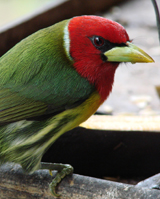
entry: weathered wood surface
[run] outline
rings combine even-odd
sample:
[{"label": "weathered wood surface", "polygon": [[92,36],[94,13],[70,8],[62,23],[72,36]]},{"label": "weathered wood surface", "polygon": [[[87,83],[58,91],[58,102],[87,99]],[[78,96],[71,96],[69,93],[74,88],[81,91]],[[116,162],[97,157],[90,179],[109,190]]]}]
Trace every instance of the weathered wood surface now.
[{"label": "weathered wood surface", "polygon": [[[131,185],[114,182],[88,177],[72,174],[74,175],[66,177],[59,185],[58,188],[58,193],[60,193],[62,199],[107,199],[120,199],[118,198],[125,199],[143,199],[156,198],[156,199],[160,198],[160,191],[152,189],[146,188],[141,188]],[[19,165],[6,164],[0,167],[0,198],[11,199],[20,199],[24,198],[29,199],[27,198],[34,199],[38,198],[49,199],[54,198],[50,193],[48,186],[52,179],[47,170],[43,170],[37,171],[31,175],[25,175],[22,171]]]},{"label": "weathered wood surface", "polygon": [[147,188],[160,190],[160,173],[159,173],[155,175],[140,182],[135,186],[141,188],[143,187],[144,189],[144,187]]},{"label": "weathered wood surface", "polygon": [[0,39],[1,43],[0,48],[0,56],[4,54],[6,52],[17,43],[24,38],[36,31],[45,27],[52,25],[57,22],[75,16],[79,15],[92,14],[96,14],[96,12],[103,11],[116,4],[124,1],[126,0],[114,0],[110,1],[102,0],[68,0],[70,1],[64,0],[56,0],[49,4],[48,4],[41,9],[36,10],[32,13],[17,20],[12,23],[5,25],[7,26],[0,27]]}]

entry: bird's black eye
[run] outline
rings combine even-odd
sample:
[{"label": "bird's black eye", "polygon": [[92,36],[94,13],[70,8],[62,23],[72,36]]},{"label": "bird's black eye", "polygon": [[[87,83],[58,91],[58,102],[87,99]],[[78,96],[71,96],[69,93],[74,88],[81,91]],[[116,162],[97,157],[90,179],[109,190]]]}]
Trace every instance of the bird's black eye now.
[{"label": "bird's black eye", "polygon": [[105,42],[103,38],[98,36],[95,36],[93,41],[95,45],[95,46],[99,47],[103,46]]},{"label": "bird's black eye", "polygon": [[91,37],[89,37],[89,38],[96,49],[97,49],[103,53],[109,50],[110,50],[115,47],[123,47],[128,45],[125,43],[113,43],[108,40],[107,40],[100,36],[95,35]]}]

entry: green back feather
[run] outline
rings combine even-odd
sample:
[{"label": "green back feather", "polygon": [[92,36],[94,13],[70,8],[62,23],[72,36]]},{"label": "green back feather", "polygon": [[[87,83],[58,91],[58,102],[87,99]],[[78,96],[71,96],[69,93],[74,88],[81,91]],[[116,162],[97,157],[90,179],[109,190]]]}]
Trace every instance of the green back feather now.
[{"label": "green back feather", "polygon": [[[0,126],[0,163],[9,162],[13,162],[21,164],[25,171],[32,172],[39,168],[41,159],[46,150],[65,132],[77,126],[95,112],[100,104],[100,96],[95,90],[94,85],[91,85],[86,79],[81,77],[73,67],[73,62],[66,54],[64,47],[64,42],[63,38],[64,32],[64,27],[68,24],[68,20],[67,20],[45,29],[41,30],[25,39],[22,41],[0,58],[0,123],[10,123],[6,125]],[[48,119],[41,121],[26,121],[25,118],[31,118],[51,113],[55,113],[55,115]],[[18,121],[19,122],[11,123],[14,121]]]},{"label": "green back feather", "polygon": [[94,86],[90,84],[87,80],[81,77],[73,67],[73,63],[67,56],[64,49],[64,42],[63,38],[64,32],[64,27],[68,24],[68,20],[66,20],[49,27],[41,30],[24,39],[4,55],[0,59],[0,122],[10,122],[28,118],[45,114],[52,113],[63,110],[69,107],[71,107],[79,101],[83,101],[89,97],[94,90]]}]

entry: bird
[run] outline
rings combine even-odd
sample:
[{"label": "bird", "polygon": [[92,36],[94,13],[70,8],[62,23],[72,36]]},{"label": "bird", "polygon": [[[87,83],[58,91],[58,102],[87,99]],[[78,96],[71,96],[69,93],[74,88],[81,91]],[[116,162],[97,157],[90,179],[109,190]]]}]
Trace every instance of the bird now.
[{"label": "bird", "polygon": [[30,173],[40,169],[58,170],[58,173],[51,183],[50,187],[52,194],[58,197],[59,195],[55,190],[58,183],[67,175],[73,172],[73,167],[70,165],[66,165],[55,163],[41,163],[42,156],[48,149],[61,135],[77,126],[89,118],[108,97],[112,89],[115,72],[120,63],[126,62],[137,63],[150,63],[155,61],[150,56],[132,42],[123,26],[116,22],[99,16],[88,15],[74,17],[57,23],[49,27],[39,30],[21,41],[2,56],[0,58],[0,163],[12,162],[20,164],[25,172]]}]

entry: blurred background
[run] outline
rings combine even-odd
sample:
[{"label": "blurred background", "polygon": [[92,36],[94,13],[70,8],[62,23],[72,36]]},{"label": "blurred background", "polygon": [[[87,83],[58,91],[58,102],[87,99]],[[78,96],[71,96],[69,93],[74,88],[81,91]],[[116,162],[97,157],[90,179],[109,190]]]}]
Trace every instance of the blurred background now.
[{"label": "blurred background", "polygon": [[[115,114],[128,114],[151,115],[155,115],[160,113],[160,101],[156,91],[155,86],[160,85],[160,52],[158,36],[155,14],[152,4],[151,0],[132,0],[120,5],[112,8],[109,12],[104,13],[104,17],[106,17],[119,22],[125,27],[130,37],[134,43],[146,51],[155,61],[155,63],[149,64],[134,64],[129,63],[125,64],[121,64],[116,72],[115,81],[112,93],[107,101],[104,106],[104,108],[108,104]],[[160,1],[158,0],[157,2],[160,7]]]},{"label": "blurred background", "polygon": [[[99,108],[98,112],[101,114],[128,115],[155,115],[160,114],[160,100],[156,91],[156,86],[160,85],[160,52],[155,14],[151,0],[120,0],[108,1],[102,0],[98,1],[94,0],[72,0],[68,1],[62,0],[25,0],[21,1],[17,0],[0,0],[0,38],[1,42],[0,51],[0,56],[4,53],[19,41],[30,34],[42,28],[53,24],[63,19],[69,18],[76,15],[89,14],[96,14],[116,21],[122,24],[126,29],[130,37],[136,45],[145,50],[155,61],[155,63],[149,64],[121,64],[116,72],[113,90],[107,101]],[[160,6],[160,0],[157,0],[158,5]]]},{"label": "blurred background", "polygon": [[12,23],[13,21],[21,18],[24,17],[24,16],[34,12],[36,10],[40,8],[41,8],[48,3],[55,1],[53,0],[26,0],[22,1],[16,0],[0,0],[0,26],[3,26],[9,23]]}]

